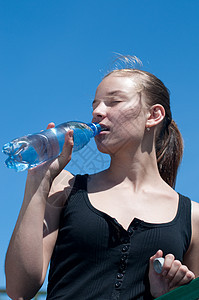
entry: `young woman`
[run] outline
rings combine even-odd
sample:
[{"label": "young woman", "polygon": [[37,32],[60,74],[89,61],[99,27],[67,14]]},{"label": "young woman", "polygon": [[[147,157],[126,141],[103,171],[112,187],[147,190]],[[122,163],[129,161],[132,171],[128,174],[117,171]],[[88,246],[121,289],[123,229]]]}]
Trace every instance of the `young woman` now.
[{"label": "young woman", "polygon": [[[47,299],[94,299],[102,300],[115,299],[129,300],[134,299],[154,299],[176,287],[187,283],[199,275],[199,205],[173,190],[178,167],[182,154],[182,143],[181,136],[171,116],[169,94],[163,83],[152,74],[134,69],[114,70],[104,78],[97,89],[93,105],[93,122],[99,122],[104,129],[95,139],[99,151],[110,154],[111,160],[110,167],[100,173],[75,177],[64,169],[71,158],[73,145],[72,130],[66,134],[66,141],[61,155],[56,159],[30,170],[28,174],[23,204],[7,251],[6,262],[7,293],[13,299],[31,299],[39,289],[44,281],[48,266],[51,259]],[[165,259],[161,275],[156,273],[153,267],[153,260],[158,257],[164,257]],[[54,127],[54,123],[49,123],[48,128]]]}]

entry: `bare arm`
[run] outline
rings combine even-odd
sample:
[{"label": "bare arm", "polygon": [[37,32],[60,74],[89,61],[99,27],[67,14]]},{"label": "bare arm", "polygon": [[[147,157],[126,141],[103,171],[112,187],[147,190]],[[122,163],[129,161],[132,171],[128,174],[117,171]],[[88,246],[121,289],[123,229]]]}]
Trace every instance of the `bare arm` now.
[{"label": "bare arm", "polygon": [[[5,265],[6,279],[6,287],[8,295],[13,299],[31,299],[43,284],[48,266],[56,240],[60,214],[63,201],[66,197],[63,185],[60,183],[62,174],[67,171],[61,171],[69,161],[71,157],[73,142],[71,132],[68,132],[62,154],[56,159],[29,171],[26,184],[24,199],[15,228],[11,238],[6,257]],[[64,184],[66,184],[66,178],[71,179],[72,175],[67,172]],[[57,203],[54,202],[56,198]]]},{"label": "bare arm", "polygon": [[199,277],[199,203],[193,202],[192,203],[192,237],[190,246],[186,254],[185,255],[183,263],[194,273],[196,277]]}]

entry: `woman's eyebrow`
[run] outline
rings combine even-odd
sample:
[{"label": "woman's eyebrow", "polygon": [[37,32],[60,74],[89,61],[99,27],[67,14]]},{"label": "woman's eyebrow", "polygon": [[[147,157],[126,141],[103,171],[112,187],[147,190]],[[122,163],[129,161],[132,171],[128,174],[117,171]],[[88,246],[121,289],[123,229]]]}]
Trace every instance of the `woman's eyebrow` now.
[{"label": "woman's eyebrow", "polygon": [[107,93],[107,94],[111,96],[114,95],[126,95],[126,93],[120,90],[114,90]]}]

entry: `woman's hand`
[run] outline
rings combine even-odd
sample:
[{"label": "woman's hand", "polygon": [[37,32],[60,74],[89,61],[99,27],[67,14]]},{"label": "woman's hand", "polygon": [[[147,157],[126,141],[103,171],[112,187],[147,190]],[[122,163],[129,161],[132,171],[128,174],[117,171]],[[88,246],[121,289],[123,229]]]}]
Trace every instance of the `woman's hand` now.
[{"label": "woman's hand", "polygon": [[160,274],[156,273],[153,266],[153,262],[155,258],[158,258],[163,256],[163,254],[162,250],[158,250],[155,255],[150,258],[149,277],[151,295],[156,298],[157,297],[159,297],[164,294],[175,288],[188,283],[195,278],[195,276],[193,272],[192,272],[184,265],[178,260],[175,260],[175,259],[174,255],[170,254],[166,255],[165,258],[161,273]]},{"label": "woman's hand", "polygon": [[[58,157],[54,159],[52,159],[37,166],[33,168],[28,171],[29,175],[38,176],[39,181],[41,177],[47,178],[52,182],[57,175],[62,171],[69,162],[71,160],[73,145],[74,145],[73,138],[73,131],[69,130],[66,134],[65,138],[65,142],[62,151]],[[56,124],[52,123],[48,123],[47,129],[54,128]]]}]

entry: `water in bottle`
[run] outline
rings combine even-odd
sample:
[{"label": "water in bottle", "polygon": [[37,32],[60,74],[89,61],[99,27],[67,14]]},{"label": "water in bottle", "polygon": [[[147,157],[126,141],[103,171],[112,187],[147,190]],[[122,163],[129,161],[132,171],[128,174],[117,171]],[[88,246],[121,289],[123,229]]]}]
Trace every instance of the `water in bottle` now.
[{"label": "water in bottle", "polygon": [[77,151],[81,149],[89,142],[91,138],[100,133],[101,129],[100,125],[96,123],[87,123],[71,121],[59,125],[53,128],[43,131],[39,133],[27,135],[23,137],[15,139],[8,143],[3,146],[3,153],[9,156],[5,162],[8,168],[16,169],[14,170],[18,171],[22,171],[27,169],[32,168],[46,161],[57,157],[61,152],[64,144],[66,132],[71,129],[73,130],[73,134],[74,144],[73,151]]}]

